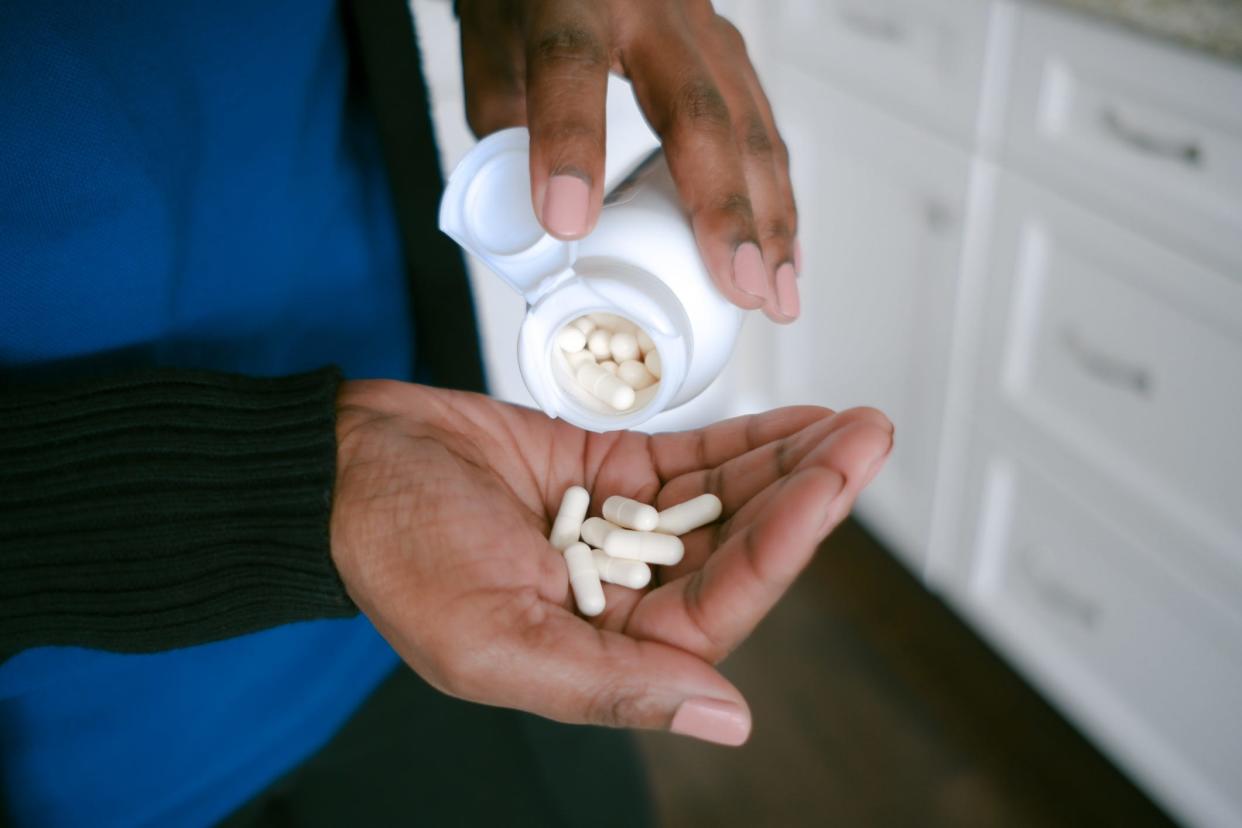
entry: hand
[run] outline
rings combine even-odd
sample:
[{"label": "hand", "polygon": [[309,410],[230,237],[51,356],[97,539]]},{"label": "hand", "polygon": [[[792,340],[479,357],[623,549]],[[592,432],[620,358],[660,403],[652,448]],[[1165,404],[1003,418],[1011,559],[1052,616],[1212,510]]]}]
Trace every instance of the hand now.
[{"label": "hand", "polygon": [[[337,479],[331,521],[332,554],[350,596],[409,665],[434,687],[463,699],[524,710],[565,722],[665,729],[732,745],[746,740],[752,722],[743,696],[713,666],[743,640],[777,601],[880,466],[892,446],[892,428],[885,416],[869,408],[837,413],[814,407],[789,408],[723,422],[700,431],[652,436],[632,432],[588,433],[539,413],[476,395],[392,382],[347,382],[339,396]],[[564,489],[577,483],[592,491],[594,514],[608,495],[621,494],[666,507],[709,491],[723,499],[723,521],[687,534],[685,558],[676,567],[656,568],[651,588],[639,592],[606,584],[607,610],[591,621],[574,614],[563,556],[545,539]]]},{"label": "hand", "polygon": [[583,237],[594,227],[602,207],[605,135],[605,97],[609,69],[628,76],[645,116],[662,141],[668,163],[690,217],[705,262],[721,292],[740,308],[761,308],[774,322],[791,322],[799,315],[797,217],[789,174],[787,152],[739,31],[701,0],[460,0],[461,43],[468,121],[480,137],[505,127],[525,125],[530,129],[532,201],[547,231],[565,240]]}]

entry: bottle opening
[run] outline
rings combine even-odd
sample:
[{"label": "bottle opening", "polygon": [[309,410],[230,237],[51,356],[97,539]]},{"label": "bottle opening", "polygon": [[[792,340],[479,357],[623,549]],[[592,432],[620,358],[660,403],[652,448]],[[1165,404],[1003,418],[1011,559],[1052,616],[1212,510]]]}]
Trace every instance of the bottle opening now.
[{"label": "bottle opening", "polygon": [[631,320],[613,313],[598,312],[579,316],[563,326],[558,332],[551,350],[552,371],[558,385],[569,399],[594,414],[609,417],[628,416],[650,405],[660,391],[662,370],[659,350],[647,332]]}]

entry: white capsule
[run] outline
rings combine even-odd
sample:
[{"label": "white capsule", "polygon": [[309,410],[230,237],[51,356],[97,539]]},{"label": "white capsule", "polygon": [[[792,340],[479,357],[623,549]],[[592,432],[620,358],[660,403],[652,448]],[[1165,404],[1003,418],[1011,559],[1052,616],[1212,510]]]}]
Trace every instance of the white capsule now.
[{"label": "white capsule", "polygon": [[642,531],[651,531],[655,529],[659,519],[659,513],[654,507],[629,498],[618,496],[611,496],[604,501],[602,511],[604,518],[610,522],[620,527]]},{"label": "white capsule", "polygon": [[628,320],[615,314],[602,312],[590,314],[589,317],[598,327],[608,329],[610,333],[621,332],[626,332],[633,333],[637,326]]},{"label": "white capsule", "polygon": [[610,349],[613,359],[619,363],[638,358],[640,354],[637,339],[632,333],[624,332],[613,333],[610,342]]},{"label": "white capsule", "polygon": [[590,495],[585,488],[576,485],[568,488],[563,496],[549,535],[550,543],[557,549],[562,551],[579,539],[580,531],[590,503]]},{"label": "white capsule", "polygon": [[655,379],[642,363],[635,360],[629,360],[620,364],[617,372],[620,379],[637,391],[648,387],[656,382]]},{"label": "white capsule", "polygon": [[589,335],[587,342],[588,349],[598,358],[605,359],[611,357],[611,350],[610,346],[611,334],[608,330],[602,328],[598,328]]},{"label": "white capsule", "polygon": [[584,336],[588,336],[594,331],[596,327],[595,323],[585,316],[582,316],[575,320],[570,324],[582,332]]},{"label": "white capsule", "polygon": [[585,363],[595,363],[595,356],[586,349],[564,354],[566,361],[570,367],[571,371],[576,374],[578,367]]},{"label": "white capsule", "polygon": [[658,380],[662,377],[662,363],[658,350],[654,350],[647,354],[644,360],[644,364],[648,371]]},{"label": "white capsule", "polygon": [[619,367],[617,363],[611,360],[606,360],[599,363],[599,366],[611,374],[618,375]]},{"label": "white capsule", "polygon": [[683,535],[695,529],[708,524],[718,519],[722,513],[722,503],[716,495],[710,493],[701,495],[666,509],[659,512],[657,525],[655,531],[671,535]]},{"label": "white capsule", "polygon": [[580,531],[582,540],[594,547],[599,548],[603,547],[609,533],[620,528],[614,524],[600,517],[592,517],[587,519],[582,523]]},{"label": "white capsule", "polygon": [[581,351],[586,346],[587,338],[585,334],[574,326],[566,326],[558,333],[557,340],[557,346],[563,351],[569,353]]},{"label": "white capsule", "polygon": [[636,398],[634,390],[605,369],[593,363],[584,363],[577,368],[576,379],[585,390],[614,409],[622,411],[633,406]]},{"label": "white capsule", "polygon": [[592,550],[594,563],[601,581],[618,585],[633,589],[640,589],[648,585],[651,579],[651,571],[649,566],[643,562],[611,557],[601,550]]},{"label": "white capsule", "polygon": [[641,352],[643,356],[655,349],[655,343],[643,329],[639,328],[636,333],[636,338]]},{"label": "white capsule", "polygon": [[674,536],[652,532],[643,532],[620,528],[607,531],[602,548],[610,556],[661,565],[673,565],[679,562],[684,554],[684,546],[681,540]]},{"label": "white capsule", "polygon": [[578,608],[583,615],[592,616],[600,614],[605,609],[605,599],[598,571],[595,566],[592,551],[585,543],[577,542],[572,544],[563,551],[568,570],[571,588]]}]

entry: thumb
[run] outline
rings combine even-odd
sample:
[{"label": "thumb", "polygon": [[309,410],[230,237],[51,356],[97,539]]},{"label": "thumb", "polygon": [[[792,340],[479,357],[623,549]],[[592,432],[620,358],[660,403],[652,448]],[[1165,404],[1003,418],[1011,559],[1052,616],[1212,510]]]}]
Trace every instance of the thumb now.
[{"label": "thumb", "polygon": [[516,633],[516,647],[506,649],[516,661],[496,671],[501,686],[495,688],[505,699],[492,702],[517,707],[561,722],[662,730],[734,747],[747,741],[751,728],[751,714],[742,694],[709,663],[678,648],[652,641],[640,641],[612,631],[598,629],[560,606],[550,609],[536,629]]}]

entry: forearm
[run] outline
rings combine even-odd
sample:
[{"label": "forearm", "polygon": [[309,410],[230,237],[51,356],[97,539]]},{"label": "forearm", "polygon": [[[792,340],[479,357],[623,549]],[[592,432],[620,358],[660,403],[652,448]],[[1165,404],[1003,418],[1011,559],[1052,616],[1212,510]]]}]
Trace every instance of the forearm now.
[{"label": "forearm", "polygon": [[344,591],[330,557],[328,525],[335,468],[335,400],[340,377],[333,369],[273,380],[174,370],[155,371],[64,386],[21,388],[0,393],[0,658],[29,647],[58,644],[137,652],[189,646],[295,621],[352,615],[356,610]]}]

